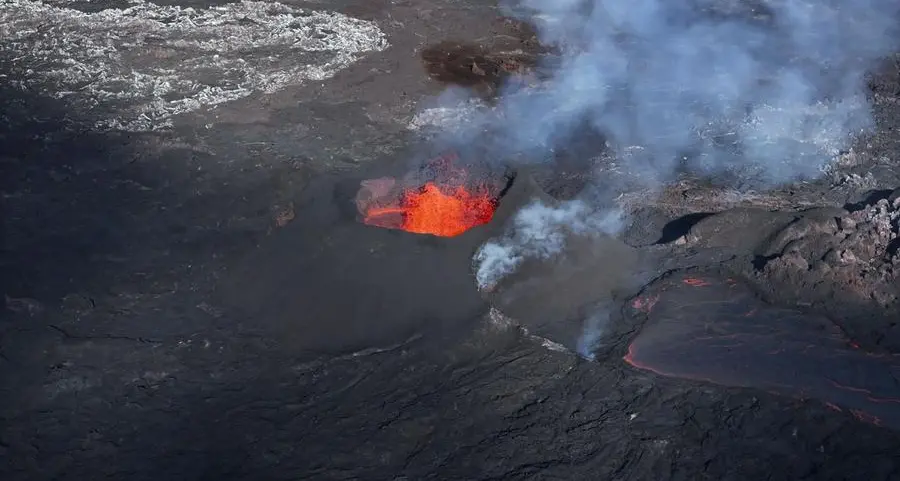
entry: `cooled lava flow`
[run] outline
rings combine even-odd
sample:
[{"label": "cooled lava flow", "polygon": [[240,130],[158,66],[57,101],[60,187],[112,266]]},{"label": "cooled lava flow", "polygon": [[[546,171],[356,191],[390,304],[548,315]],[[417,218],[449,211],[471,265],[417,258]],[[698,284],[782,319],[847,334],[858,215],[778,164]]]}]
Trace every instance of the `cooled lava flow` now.
[{"label": "cooled lava flow", "polygon": [[364,224],[387,228],[398,229],[413,233],[449,237],[457,236],[474,227],[490,222],[497,207],[498,190],[489,179],[476,180],[464,169],[454,164],[455,156],[450,155],[437,158],[428,163],[424,172],[408,176],[401,180],[388,177],[363,181],[356,201]]},{"label": "cooled lava flow", "polygon": [[632,314],[648,316],[645,325],[630,346],[624,360],[636,367],[665,376],[701,380],[728,386],[758,388],[793,397],[818,399],[833,409],[847,410],[859,420],[900,430],[900,356],[867,353],[857,348],[833,322],[823,317],[771,306],[762,302],[744,285],[732,279],[675,275],[656,282],[631,302]]}]

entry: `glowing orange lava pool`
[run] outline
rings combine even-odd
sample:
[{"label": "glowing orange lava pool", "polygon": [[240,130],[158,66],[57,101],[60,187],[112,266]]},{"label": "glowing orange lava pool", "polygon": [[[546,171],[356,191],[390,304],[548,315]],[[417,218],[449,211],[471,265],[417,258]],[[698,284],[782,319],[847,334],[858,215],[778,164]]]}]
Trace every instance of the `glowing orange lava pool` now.
[{"label": "glowing orange lava pool", "polygon": [[[490,222],[496,209],[496,200],[486,192],[472,191],[463,186],[443,187],[433,182],[426,182],[421,188],[405,190],[400,196],[396,205],[370,207],[365,211],[364,223],[377,226],[398,228],[411,233],[426,234],[443,237],[457,236],[474,227]],[[400,216],[399,223],[386,222],[384,218]]]}]

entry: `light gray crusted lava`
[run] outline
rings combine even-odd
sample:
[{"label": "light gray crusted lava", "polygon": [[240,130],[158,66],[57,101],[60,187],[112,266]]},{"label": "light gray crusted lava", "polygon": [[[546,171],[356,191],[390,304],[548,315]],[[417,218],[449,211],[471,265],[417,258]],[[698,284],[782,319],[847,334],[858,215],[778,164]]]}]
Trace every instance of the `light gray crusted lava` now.
[{"label": "light gray crusted lava", "polygon": [[826,219],[799,219],[780,232],[770,247],[772,253],[759,274],[773,282],[783,283],[799,277],[807,277],[817,284],[811,293],[815,299],[825,295],[850,296],[849,300],[872,302],[883,308],[895,307],[898,299],[897,284],[897,275],[900,258],[897,251],[898,243],[898,220],[900,216],[900,197],[894,195],[889,198],[880,200],[853,212],[847,212],[840,216]]},{"label": "light gray crusted lava", "polygon": [[702,218],[689,228],[685,234],[666,244],[652,247],[659,258],[683,258],[677,267],[686,267],[685,261],[697,266],[717,266],[746,279],[770,302],[810,309],[826,314],[841,325],[855,339],[873,349],[877,346],[889,349],[900,348],[900,330],[894,321],[900,311],[900,299],[898,295],[900,255],[900,188],[888,196],[849,208],[824,207],[795,211],[772,211],[756,208],[734,208]]}]

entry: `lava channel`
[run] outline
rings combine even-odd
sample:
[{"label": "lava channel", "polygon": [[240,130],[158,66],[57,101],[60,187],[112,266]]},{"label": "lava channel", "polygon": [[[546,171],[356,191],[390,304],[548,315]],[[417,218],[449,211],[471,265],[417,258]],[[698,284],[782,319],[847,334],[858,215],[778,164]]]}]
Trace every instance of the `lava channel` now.
[{"label": "lava channel", "polygon": [[496,210],[499,196],[499,188],[488,178],[477,180],[466,170],[454,164],[455,156],[443,156],[429,162],[424,173],[409,175],[401,180],[389,177],[363,181],[357,199],[357,205],[362,216],[362,222],[368,225],[392,229],[398,229],[413,233],[447,237],[457,236],[473,228],[491,221]]},{"label": "lava channel", "polygon": [[651,371],[663,376],[705,381],[725,386],[757,388],[792,397],[816,399],[835,409],[848,411],[861,421],[900,430],[900,390],[894,374],[900,374],[900,356],[875,354],[862,351],[831,321],[824,317],[769,305],[757,298],[749,288],[731,279],[675,275],[657,282],[632,302],[632,315],[647,317],[645,325],[629,347],[625,361],[637,368]]}]

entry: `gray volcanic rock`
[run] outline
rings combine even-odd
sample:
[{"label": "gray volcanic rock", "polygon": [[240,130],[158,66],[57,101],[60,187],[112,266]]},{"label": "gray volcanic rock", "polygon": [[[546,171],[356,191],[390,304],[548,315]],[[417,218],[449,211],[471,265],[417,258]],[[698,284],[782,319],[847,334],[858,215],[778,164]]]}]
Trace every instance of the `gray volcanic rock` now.
[{"label": "gray volcanic rock", "polygon": [[704,218],[691,227],[685,236],[676,240],[676,244],[685,244],[700,248],[711,248],[720,247],[732,250],[736,253],[749,252],[754,251],[770,237],[790,223],[794,216],[789,212],[772,212],[760,209],[746,208],[736,208]]},{"label": "gray volcanic rock", "polygon": [[826,218],[802,217],[783,230],[778,238],[768,245],[769,256],[759,275],[774,283],[799,282],[801,278],[815,283],[814,289],[807,295],[811,302],[823,301],[834,296],[847,301],[868,303],[883,309],[897,310],[898,292],[898,219],[900,215],[900,199],[882,199],[857,211]]},{"label": "gray volcanic rock", "polygon": [[898,279],[898,219],[900,215],[900,197],[896,192],[851,212],[840,208],[826,207],[791,212],[741,208],[732,209],[700,219],[685,234],[665,246],[674,256],[683,258],[687,252],[693,252],[694,265],[712,265],[711,255],[731,257],[724,266],[748,279],[772,301],[792,305],[813,306],[832,315],[844,318],[845,327],[857,333],[859,338],[871,346],[884,344],[892,346],[900,346],[900,333],[892,329],[893,323],[884,323],[900,310],[898,299],[900,283]]}]

